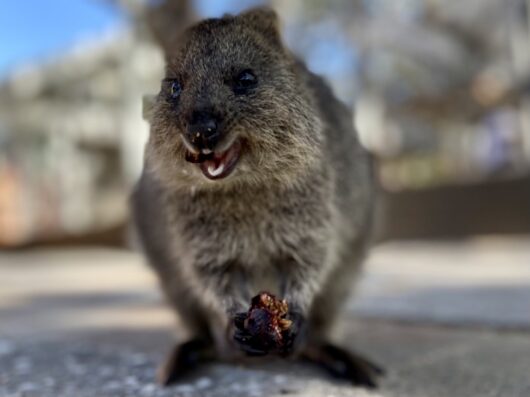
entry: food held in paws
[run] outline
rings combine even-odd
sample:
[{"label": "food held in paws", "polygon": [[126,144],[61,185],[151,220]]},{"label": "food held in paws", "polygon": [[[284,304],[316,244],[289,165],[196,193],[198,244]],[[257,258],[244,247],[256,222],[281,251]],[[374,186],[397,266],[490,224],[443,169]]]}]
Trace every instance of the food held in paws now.
[{"label": "food held in paws", "polygon": [[277,347],[282,347],[284,343],[284,333],[291,327],[292,323],[287,317],[289,308],[286,301],[277,298],[273,295],[267,292],[263,292],[252,298],[251,305],[244,323],[246,330],[255,337],[260,338],[264,346],[270,349]]}]

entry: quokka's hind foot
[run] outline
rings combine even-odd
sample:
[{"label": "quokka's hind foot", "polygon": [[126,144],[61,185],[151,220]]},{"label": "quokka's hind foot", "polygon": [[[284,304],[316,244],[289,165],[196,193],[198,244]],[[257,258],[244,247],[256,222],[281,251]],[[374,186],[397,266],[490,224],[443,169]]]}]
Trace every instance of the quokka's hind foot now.
[{"label": "quokka's hind foot", "polygon": [[302,360],[313,363],[323,368],[333,376],[340,379],[348,380],[354,385],[373,389],[377,387],[379,378],[384,375],[384,370],[379,366],[371,362],[367,359],[361,356],[329,343],[324,343],[314,346],[310,346],[305,349],[301,356]]},{"label": "quokka's hind foot", "polygon": [[157,374],[157,379],[160,384],[164,386],[168,386],[177,382],[183,377],[197,368],[200,364],[212,361],[216,358],[213,344],[209,341],[197,338],[175,346],[168,356],[165,362],[159,368]]}]

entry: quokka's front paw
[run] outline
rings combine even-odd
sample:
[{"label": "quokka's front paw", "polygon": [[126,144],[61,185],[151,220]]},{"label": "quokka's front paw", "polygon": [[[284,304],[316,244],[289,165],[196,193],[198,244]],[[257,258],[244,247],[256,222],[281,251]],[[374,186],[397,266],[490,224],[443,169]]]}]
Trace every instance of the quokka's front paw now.
[{"label": "quokka's front paw", "polygon": [[235,328],[234,337],[235,341],[243,351],[249,355],[265,355],[276,350],[281,343],[280,341],[281,337],[270,325],[270,317],[263,311],[259,310],[252,313],[240,313],[235,316],[234,321]]},{"label": "quokka's front paw", "polygon": [[234,334],[234,339],[243,351],[250,355],[264,355],[270,353],[277,353],[281,355],[287,355],[292,352],[297,343],[303,321],[301,316],[288,310],[288,306],[286,301],[277,299],[273,295],[263,292],[252,299],[251,306],[248,312],[237,314],[234,318],[235,331]]}]

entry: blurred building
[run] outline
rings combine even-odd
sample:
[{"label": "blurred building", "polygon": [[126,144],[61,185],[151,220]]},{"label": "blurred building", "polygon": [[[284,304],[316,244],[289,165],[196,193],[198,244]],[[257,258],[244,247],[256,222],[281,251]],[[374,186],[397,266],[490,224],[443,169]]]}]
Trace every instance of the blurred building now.
[{"label": "blurred building", "polygon": [[127,215],[127,195],[141,167],[143,145],[147,137],[148,127],[142,118],[141,97],[145,92],[156,92],[163,67],[162,57],[157,47],[147,40],[142,40],[130,29],[92,43],[83,43],[60,57],[21,69],[4,81],[0,89],[0,125],[2,130],[0,164],[0,245],[10,245],[38,239],[51,239],[63,236],[72,236],[107,230],[123,223]]}]

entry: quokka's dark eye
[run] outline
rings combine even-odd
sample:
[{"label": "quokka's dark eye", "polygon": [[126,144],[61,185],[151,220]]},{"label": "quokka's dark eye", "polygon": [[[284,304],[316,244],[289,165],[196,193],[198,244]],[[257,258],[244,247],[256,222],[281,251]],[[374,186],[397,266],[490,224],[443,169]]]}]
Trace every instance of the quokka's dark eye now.
[{"label": "quokka's dark eye", "polygon": [[233,84],[233,89],[235,94],[238,95],[246,94],[250,90],[256,87],[258,82],[257,78],[253,72],[249,69],[246,69],[238,74],[235,78]]},{"label": "quokka's dark eye", "polygon": [[171,99],[175,100],[178,99],[182,91],[182,87],[180,83],[176,80],[174,79],[170,79],[172,80],[167,80],[165,81],[167,88],[168,95]]}]

